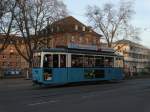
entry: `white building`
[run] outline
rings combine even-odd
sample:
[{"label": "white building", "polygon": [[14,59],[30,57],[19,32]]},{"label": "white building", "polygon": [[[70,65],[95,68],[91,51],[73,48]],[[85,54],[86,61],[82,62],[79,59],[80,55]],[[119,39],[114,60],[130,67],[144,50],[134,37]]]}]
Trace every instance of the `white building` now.
[{"label": "white building", "polygon": [[135,72],[139,72],[144,70],[145,71],[148,66],[149,68],[150,64],[150,49],[148,49],[148,48],[144,46],[133,42],[128,40],[120,40],[122,41],[117,41],[115,47],[115,48],[118,52],[123,54],[124,56],[124,68],[125,66],[126,70],[129,70]]}]

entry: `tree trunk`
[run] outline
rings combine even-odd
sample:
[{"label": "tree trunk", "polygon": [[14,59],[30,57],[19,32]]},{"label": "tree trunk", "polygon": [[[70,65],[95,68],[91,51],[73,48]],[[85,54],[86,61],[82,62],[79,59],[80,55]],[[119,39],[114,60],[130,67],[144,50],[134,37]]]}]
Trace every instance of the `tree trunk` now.
[{"label": "tree trunk", "polygon": [[32,77],[32,62],[29,62],[29,66],[28,71],[30,80]]},{"label": "tree trunk", "polygon": [[110,43],[108,43],[108,48],[112,48],[112,44]]}]

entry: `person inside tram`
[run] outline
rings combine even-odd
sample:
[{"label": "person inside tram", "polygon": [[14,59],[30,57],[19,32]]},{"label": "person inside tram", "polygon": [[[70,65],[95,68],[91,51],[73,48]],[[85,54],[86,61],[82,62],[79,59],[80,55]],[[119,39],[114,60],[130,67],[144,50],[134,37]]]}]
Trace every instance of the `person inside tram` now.
[{"label": "person inside tram", "polygon": [[43,67],[52,67],[52,59],[51,55],[45,55],[44,58],[43,63]]},{"label": "person inside tram", "polygon": [[105,59],[104,62],[105,67],[109,67],[108,60],[109,59]]},{"label": "person inside tram", "polygon": [[60,67],[66,67],[66,56],[64,55],[60,55]]},{"label": "person inside tram", "polygon": [[75,60],[72,60],[71,65],[72,63],[72,67],[75,67],[76,63],[75,65]]},{"label": "person inside tram", "polygon": [[43,65],[43,67],[48,67],[48,60],[46,56],[44,56]]}]

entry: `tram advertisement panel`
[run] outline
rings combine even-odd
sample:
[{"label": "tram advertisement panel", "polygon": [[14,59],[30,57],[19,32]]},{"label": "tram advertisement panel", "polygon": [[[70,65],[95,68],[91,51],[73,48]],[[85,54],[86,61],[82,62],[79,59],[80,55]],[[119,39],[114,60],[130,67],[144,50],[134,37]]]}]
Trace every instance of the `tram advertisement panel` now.
[{"label": "tram advertisement panel", "polygon": [[84,71],[84,77],[87,79],[91,79],[100,78],[104,78],[105,73],[103,69],[93,69],[95,70],[91,69],[92,70],[88,69]]}]

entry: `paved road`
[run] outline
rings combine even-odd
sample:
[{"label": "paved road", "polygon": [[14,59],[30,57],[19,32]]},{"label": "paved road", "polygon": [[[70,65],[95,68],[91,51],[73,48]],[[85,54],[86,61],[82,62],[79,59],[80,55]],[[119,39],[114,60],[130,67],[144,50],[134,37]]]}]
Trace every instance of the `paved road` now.
[{"label": "paved road", "polygon": [[125,81],[118,83],[103,83],[88,85],[81,85],[60,87],[38,88],[33,88],[32,85],[31,81],[28,81],[20,79],[20,80],[16,79],[13,79],[9,80],[0,80],[0,112],[150,112],[150,79],[138,79]]}]

